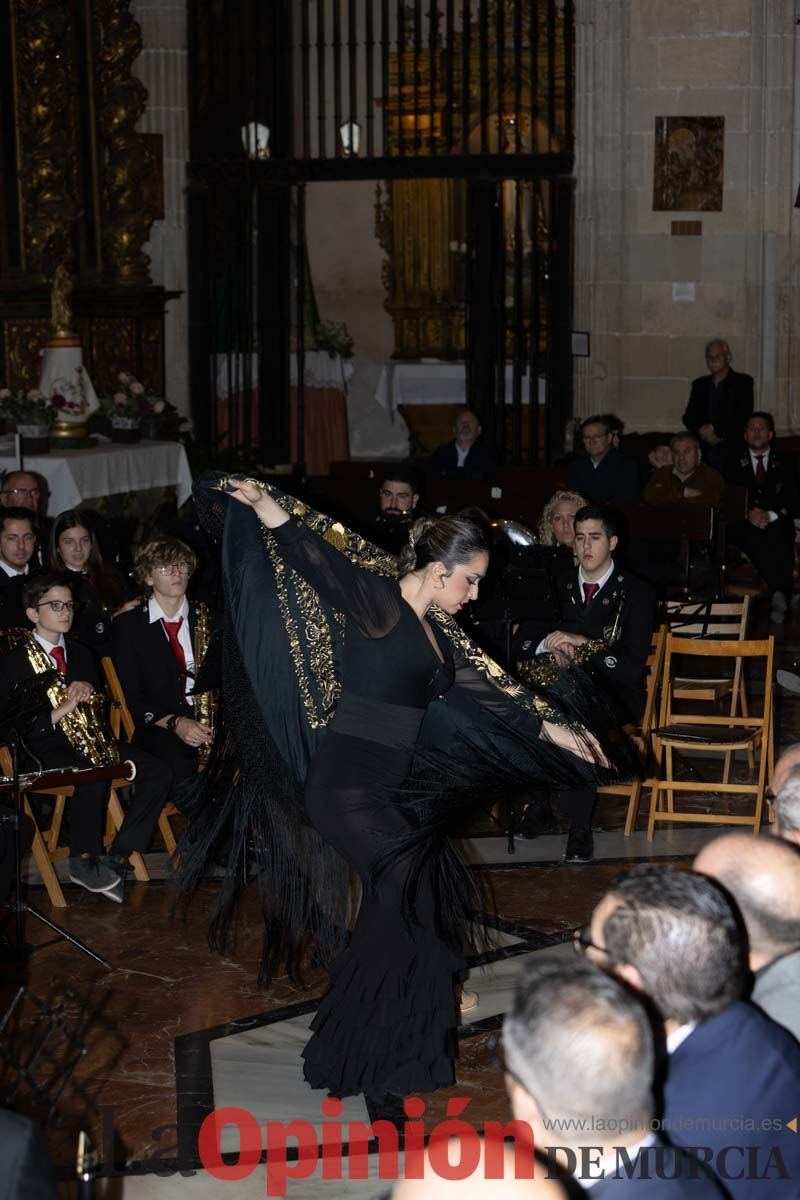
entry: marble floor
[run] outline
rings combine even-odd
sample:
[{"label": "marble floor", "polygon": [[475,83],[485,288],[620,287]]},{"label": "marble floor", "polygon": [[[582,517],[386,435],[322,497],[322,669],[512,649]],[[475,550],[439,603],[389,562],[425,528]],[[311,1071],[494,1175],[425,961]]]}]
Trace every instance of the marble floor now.
[{"label": "marble floor", "polygon": [[[203,1172],[197,1149],[197,1133],[207,1113],[223,1106],[246,1108],[261,1121],[305,1118],[319,1127],[321,1095],[310,1092],[302,1081],[300,1052],[326,977],[308,965],[302,992],[282,976],[265,991],[256,982],[261,923],[253,895],[242,904],[235,951],[225,959],[208,950],[205,921],[217,886],[213,880],[203,885],[188,913],[175,913],[163,852],[147,856],[153,881],[131,886],[122,907],[67,885],[68,909],[53,913],[32,871],[28,890],[31,901],[113,963],[108,974],[78,951],[29,919],[27,937],[41,945],[23,968],[6,968],[0,979],[0,1013],[21,983],[40,999],[65,997],[64,1018],[78,1026],[87,1048],[46,1129],[48,1143],[63,1178],[68,1175],[78,1128],[87,1129],[100,1151],[106,1173],[97,1194],[127,1200],[166,1200],[174,1195],[244,1198],[264,1194],[263,1164],[240,1182],[222,1183]],[[456,1086],[428,1097],[424,1120],[429,1129],[445,1115],[447,1100],[454,1096],[469,1098],[468,1117],[475,1124],[508,1117],[501,1073],[494,1064],[489,1043],[510,1003],[517,974],[528,957],[542,952],[571,953],[571,931],[583,924],[617,872],[629,862],[655,860],[688,865],[697,849],[720,830],[701,825],[660,830],[650,844],[641,829],[630,838],[623,837],[624,802],[603,796],[596,811],[596,857],[590,864],[563,865],[564,834],[517,842],[512,856],[503,833],[487,819],[473,827],[461,848],[492,887],[497,915],[492,943],[472,964],[467,986],[480,994],[480,1006],[465,1016],[460,1033]],[[291,1182],[288,1195],[300,1200],[372,1197],[384,1190],[378,1179],[322,1181],[319,1176]],[[29,1001],[16,1012],[5,1033],[11,1051],[30,1039],[35,1013]],[[800,703],[786,700],[781,707],[782,740],[800,737]],[[363,1121],[380,1115],[359,1098],[345,1102],[343,1121]],[[794,620],[782,630],[782,651],[788,658],[797,648]],[[235,1130],[224,1129],[223,1149],[235,1147]],[[19,1108],[34,1107],[24,1088],[19,1093]],[[0,1061],[0,1080],[9,1075]]]}]

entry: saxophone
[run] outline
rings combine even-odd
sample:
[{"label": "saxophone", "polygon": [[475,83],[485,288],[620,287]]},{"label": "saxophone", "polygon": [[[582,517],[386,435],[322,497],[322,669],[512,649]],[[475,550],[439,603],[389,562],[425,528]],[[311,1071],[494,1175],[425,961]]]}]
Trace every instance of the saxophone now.
[{"label": "saxophone", "polygon": [[[59,725],[75,751],[96,766],[113,766],[120,762],[118,746],[109,726],[105,713],[106,699],[102,694],[96,693],[60,720]],[[28,660],[35,673],[39,674],[54,670],[53,661],[36,640],[30,631],[19,629],[11,631],[5,640],[8,649],[24,644]],[[47,695],[54,710],[67,699],[67,687],[60,675],[56,672],[56,677],[47,689]]]},{"label": "saxophone", "polygon": [[[552,653],[543,653],[530,660],[517,663],[517,675],[524,684],[533,687],[551,685],[558,677],[562,669]],[[624,592],[611,627],[604,629],[602,638],[592,638],[576,648],[572,661],[575,665],[585,665],[597,652],[610,650],[619,638],[621,630],[621,617],[627,598]]]},{"label": "saxophone", "polygon": [[[209,611],[206,604],[200,601],[196,605],[197,617],[194,641],[195,665],[195,676],[199,675],[211,638],[211,624]],[[195,717],[199,721],[210,726],[213,732],[215,726],[218,708],[218,691],[213,690],[192,695]],[[200,747],[199,758],[201,768],[205,765],[211,749],[209,745]]]}]

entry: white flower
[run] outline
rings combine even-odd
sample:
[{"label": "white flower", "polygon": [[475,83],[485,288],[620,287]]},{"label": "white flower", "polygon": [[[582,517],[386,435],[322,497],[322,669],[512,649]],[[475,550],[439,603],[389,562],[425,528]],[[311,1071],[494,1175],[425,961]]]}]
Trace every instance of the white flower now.
[{"label": "white flower", "polygon": [[119,407],[126,405],[126,396],[120,392],[113,395],[113,400],[115,405]]},{"label": "white flower", "polygon": [[118,375],[118,381],[124,385],[128,384],[131,381],[132,377],[128,374],[124,372],[120,372]]},{"label": "white flower", "polygon": [[164,399],[157,399],[153,405],[153,413],[160,415],[165,409],[166,405]]},{"label": "white flower", "polygon": [[6,399],[12,395],[10,388],[4,387],[0,389],[0,399]]},{"label": "white flower", "polygon": [[129,389],[132,394],[137,396],[143,394],[145,390],[143,385],[139,382],[135,380],[132,380],[129,385]]},{"label": "white flower", "polygon": [[43,396],[40,390],[35,388],[33,388],[28,391],[27,395],[27,399],[33,402],[39,401],[43,399]]}]

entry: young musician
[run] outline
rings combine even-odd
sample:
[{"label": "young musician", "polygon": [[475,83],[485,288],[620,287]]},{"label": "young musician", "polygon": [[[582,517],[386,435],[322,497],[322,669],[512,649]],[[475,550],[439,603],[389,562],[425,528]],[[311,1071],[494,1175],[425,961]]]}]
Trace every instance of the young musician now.
[{"label": "young musician", "polygon": [[189,580],[198,562],[192,549],[177,538],[158,536],[140,545],[135,557],[136,579],[148,596],[141,604],[115,618],[112,625],[113,659],[136,727],[133,742],[171,767],[177,788],[197,773],[200,749],[213,742],[213,730],[198,711],[193,693],[196,675],[205,654],[212,629],[212,619],[204,603],[189,601],[186,594]]},{"label": "young musician", "polygon": [[[556,578],[561,616],[557,628],[548,630],[520,624],[517,641],[520,676],[523,680],[536,678],[538,655],[551,654],[558,666],[577,656],[582,659],[622,720],[630,722],[640,719],[645,705],[646,665],[655,623],[656,603],[655,592],[649,585],[616,564],[613,556],[618,542],[615,517],[602,506],[585,505],[574,515],[576,568]],[[596,793],[590,787],[561,791],[560,808],[572,819],[565,854],[566,861],[589,861],[593,854],[591,816]],[[529,830],[528,836],[535,836],[535,830]]]},{"label": "young musician", "polygon": [[[0,675],[0,707],[6,708],[14,685],[37,674],[34,659],[37,649],[45,652],[64,683],[64,698],[57,706],[33,718],[23,733],[24,745],[46,770],[68,767],[91,768],[93,762],[72,744],[61,723],[100,688],[92,653],[78,642],[68,640],[75,605],[70,578],[48,573],[31,577],[25,585],[23,599],[32,634],[25,633],[23,641],[3,657]],[[146,850],[161,811],[168,798],[172,780],[170,772],[144,752],[126,750],[122,756],[134,762],[136,768],[135,795],[107,856],[103,849],[103,835],[109,786],[105,780],[77,784],[68,809],[70,829],[69,879],[90,891],[101,893],[120,904],[123,898],[122,874],[130,853]]]}]

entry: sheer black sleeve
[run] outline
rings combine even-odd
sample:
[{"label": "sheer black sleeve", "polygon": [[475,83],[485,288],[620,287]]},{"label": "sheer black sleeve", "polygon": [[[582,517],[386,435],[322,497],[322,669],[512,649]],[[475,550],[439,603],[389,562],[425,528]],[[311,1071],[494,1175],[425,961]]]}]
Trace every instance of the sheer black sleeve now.
[{"label": "sheer black sleeve", "polygon": [[377,575],[351,562],[346,555],[327,543],[325,539],[298,522],[291,520],[270,531],[284,561],[302,576],[319,595],[323,602],[352,620],[366,637],[381,638],[391,631],[399,620],[402,598],[397,581]]}]

